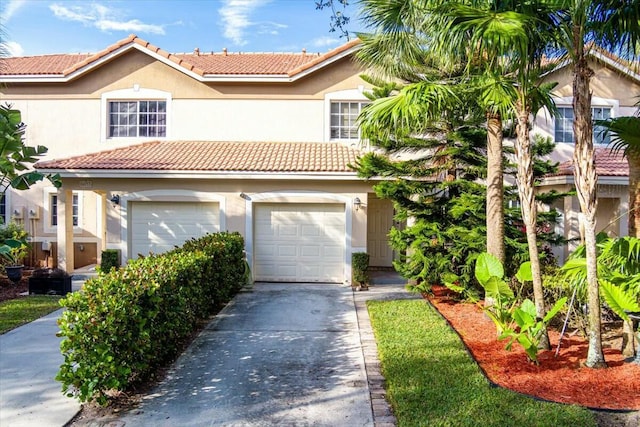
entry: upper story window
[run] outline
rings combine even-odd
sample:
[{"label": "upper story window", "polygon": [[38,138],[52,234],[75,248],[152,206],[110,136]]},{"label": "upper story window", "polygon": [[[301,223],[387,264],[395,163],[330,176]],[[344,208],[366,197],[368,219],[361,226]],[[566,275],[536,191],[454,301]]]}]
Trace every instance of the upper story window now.
[{"label": "upper story window", "polygon": [[[574,143],[573,125],[574,117],[573,108],[569,107],[558,107],[559,116],[555,118],[555,142]],[[607,119],[611,117],[611,107],[592,107],[592,121]],[[602,127],[594,125],[593,136],[593,140],[595,144],[607,144],[611,141],[609,136],[604,137],[602,133]]]},{"label": "upper story window", "polygon": [[109,126],[108,137],[166,137],[167,110],[166,101],[150,100],[144,101],[109,101]]},{"label": "upper story window", "polygon": [[167,92],[153,89],[140,88],[138,84],[132,88],[119,90],[103,93],[101,97],[103,116],[101,127],[104,140],[119,138],[137,139],[166,138],[170,136],[171,110],[171,94]]},{"label": "upper story window", "polygon": [[360,136],[357,124],[357,120],[362,108],[368,104],[368,102],[336,101],[331,102],[330,121],[330,139],[349,140],[358,140]]}]

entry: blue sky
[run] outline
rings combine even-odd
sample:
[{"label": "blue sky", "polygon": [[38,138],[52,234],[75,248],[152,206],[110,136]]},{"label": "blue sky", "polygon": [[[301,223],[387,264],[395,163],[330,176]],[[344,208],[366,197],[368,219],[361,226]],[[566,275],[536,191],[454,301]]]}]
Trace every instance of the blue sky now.
[{"label": "blue sky", "polygon": [[[94,0],[2,0],[0,4],[1,22],[4,33],[3,42],[12,56],[25,56],[55,53],[97,52],[133,33],[170,53],[190,52],[197,47],[202,51],[220,51],[224,48],[234,52],[297,52],[304,48],[311,52],[325,52],[346,42],[337,32],[330,33],[330,10],[317,10],[313,0]],[[345,14],[351,17],[350,31],[356,31],[358,23],[355,6],[349,4]]]}]

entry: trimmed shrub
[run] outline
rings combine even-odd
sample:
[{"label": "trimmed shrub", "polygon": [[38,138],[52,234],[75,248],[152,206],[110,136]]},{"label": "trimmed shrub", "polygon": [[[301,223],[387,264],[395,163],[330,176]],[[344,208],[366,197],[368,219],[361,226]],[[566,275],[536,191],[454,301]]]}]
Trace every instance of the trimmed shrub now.
[{"label": "trimmed shrub", "polygon": [[369,283],[369,276],[368,272],[369,262],[369,255],[364,252],[358,252],[352,254],[352,277],[354,285],[360,285],[366,287]]},{"label": "trimmed shrub", "polygon": [[101,272],[99,276],[86,282],[82,292],[72,293],[60,302],[67,308],[59,321],[62,353],[65,358],[56,379],[62,382],[64,393],[83,402],[94,401],[102,405],[107,404],[112,393],[126,390],[133,384],[148,378],[150,374],[176,356],[186,338],[191,334],[199,320],[205,319],[214,312],[216,305],[228,301],[243,285],[244,264],[243,239],[238,233],[218,233],[191,240],[171,252],[130,261],[124,268]]},{"label": "trimmed shrub", "polygon": [[119,250],[115,249],[107,249],[102,251],[101,258],[100,270],[104,272],[109,272],[113,268],[118,269],[120,266],[120,254]]}]

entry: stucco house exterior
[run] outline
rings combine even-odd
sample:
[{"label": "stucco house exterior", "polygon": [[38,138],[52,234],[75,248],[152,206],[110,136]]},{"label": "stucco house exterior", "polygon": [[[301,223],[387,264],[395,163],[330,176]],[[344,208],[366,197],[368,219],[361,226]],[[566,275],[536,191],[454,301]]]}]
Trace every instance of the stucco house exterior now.
[{"label": "stucco house exterior", "polygon": [[[368,99],[363,95],[369,85],[359,77],[363,71],[352,59],[359,45],[358,39],[326,53],[248,53],[212,52],[168,53],[133,34],[95,54],[70,54],[6,58],[0,72],[0,98],[22,112],[28,144],[48,146],[50,152],[37,166],[42,172],[60,173],[64,185],[60,190],[44,182],[27,191],[7,193],[0,214],[22,223],[31,236],[33,251],[32,265],[56,265],[69,271],[99,262],[102,249],[119,249],[122,263],[139,255],[163,252],[193,236],[212,231],[238,231],[245,237],[247,258],[256,281],[351,282],[351,254],[368,251],[372,267],[390,267],[395,254],[389,248],[386,235],[393,224],[393,205],[376,197],[371,188],[375,181],[361,181],[351,167],[363,150],[355,120]],[[634,97],[640,95],[640,78],[636,72],[595,57],[594,108],[608,108],[611,116],[633,114]],[[605,206],[603,221],[625,208],[628,178],[614,166],[615,175],[600,177],[601,206]],[[555,159],[564,163],[560,174],[549,178],[542,185],[566,189],[572,185],[569,160],[572,142],[559,142]],[[565,214],[561,232],[570,237],[577,233],[577,202],[569,199],[557,207]],[[558,82],[559,100],[570,106],[570,70],[561,66],[547,77]],[[559,121],[539,113],[534,132],[557,138]],[[624,215],[619,219],[617,233],[625,234]]]},{"label": "stucco house exterior", "polygon": [[59,191],[44,182],[25,192],[13,192],[7,196],[7,214],[22,222],[31,236],[38,263],[48,259],[68,271],[98,261],[103,248],[119,249],[123,261],[153,252],[158,254],[202,233],[221,230],[238,231],[245,237],[247,256],[256,280],[302,282],[350,282],[352,252],[368,251],[374,266],[391,266],[392,254],[385,237],[391,225],[393,209],[390,202],[376,199],[369,182],[361,181],[350,167],[360,153],[355,119],[367,99],[362,92],[367,88],[351,55],[359,42],[351,42],[325,54],[199,52],[172,55],[133,35],[96,54],[8,58],[2,72],[2,99],[22,112],[28,144],[48,146],[47,158],[37,166],[42,171],[62,174],[63,186]]}]

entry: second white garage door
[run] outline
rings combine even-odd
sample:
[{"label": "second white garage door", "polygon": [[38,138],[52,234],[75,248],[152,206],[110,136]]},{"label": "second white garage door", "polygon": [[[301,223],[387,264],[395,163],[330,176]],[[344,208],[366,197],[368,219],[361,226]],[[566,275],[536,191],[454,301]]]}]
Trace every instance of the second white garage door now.
[{"label": "second white garage door", "polygon": [[258,281],[299,282],[327,282],[338,283],[344,281],[345,235],[345,210],[343,204],[305,204],[283,203],[281,204],[257,204],[254,214],[254,278]]},{"label": "second white garage door", "polygon": [[132,248],[130,258],[136,258],[139,254],[146,255],[152,253],[163,253],[180,245],[190,238],[202,236],[207,233],[219,231],[220,217],[218,203],[190,202],[130,202]]}]

